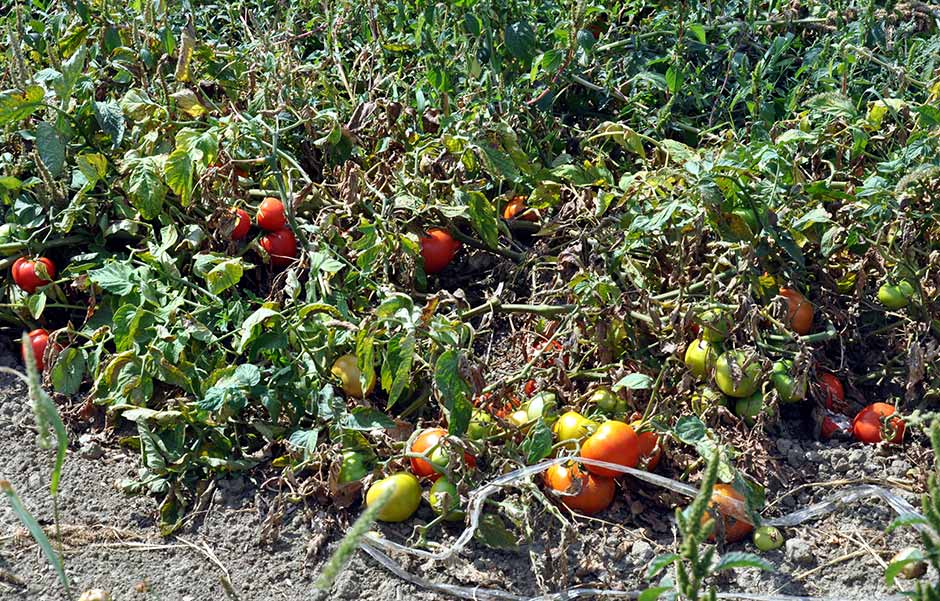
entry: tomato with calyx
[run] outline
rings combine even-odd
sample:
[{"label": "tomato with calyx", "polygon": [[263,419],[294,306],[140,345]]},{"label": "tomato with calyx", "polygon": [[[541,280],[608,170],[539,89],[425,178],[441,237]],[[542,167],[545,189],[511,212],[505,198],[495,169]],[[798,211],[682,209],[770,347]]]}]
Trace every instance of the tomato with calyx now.
[{"label": "tomato with calyx", "polygon": [[726,339],[732,327],[732,322],[731,317],[725,310],[714,308],[703,311],[696,318],[696,323],[700,326],[702,339],[709,342],[720,342]]},{"label": "tomato with calyx", "polygon": [[257,225],[266,231],[275,232],[286,227],[287,221],[285,214],[285,207],[281,201],[272,197],[267,197],[260,203],[256,217]]},{"label": "tomato with calyx", "polygon": [[589,515],[596,514],[610,506],[615,494],[615,485],[613,479],[585,471],[576,464],[564,465],[560,464],[551,466],[544,474],[544,481],[549,490],[560,494],[553,495],[563,504],[573,510]]},{"label": "tomato with calyx", "polygon": [[528,210],[525,203],[526,197],[522,196],[515,196],[507,203],[504,209],[503,214],[504,219],[509,220],[515,219],[533,222],[538,222],[538,214],[533,210]]},{"label": "tomato with calyx", "polygon": [[465,517],[465,513],[460,510],[461,503],[459,493],[457,487],[445,477],[441,477],[434,482],[430,489],[428,500],[431,507],[437,515],[444,515],[445,521],[457,521],[461,520]]},{"label": "tomato with calyx", "polygon": [[271,232],[262,236],[259,242],[260,246],[268,253],[272,267],[283,267],[291,264],[296,257],[297,250],[296,239],[292,231],[288,229],[282,229],[277,231]]},{"label": "tomato with calyx", "polygon": [[[41,257],[34,260],[21,257],[15,261],[12,267],[12,276],[14,281],[21,289],[30,294],[34,293],[39,287],[50,284],[55,277],[56,273],[56,269],[52,260],[45,257]],[[41,274],[44,268],[48,278]]]},{"label": "tomato with calyx", "polygon": [[558,418],[553,427],[553,431],[558,441],[563,443],[564,447],[572,450],[576,448],[578,442],[596,429],[598,424],[595,422],[574,411],[569,411]]},{"label": "tomato with calyx", "polygon": [[715,381],[721,391],[728,396],[739,398],[749,397],[757,391],[762,368],[757,359],[740,350],[724,352],[716,361]]},{"label": "tomato with calyx", "polygon": [[787,325],[794,331],[801,335],[806,335],[811,331],[814,317],[814,306],[799,292],[790,288],[780,288],[779,295],[785,298],[787,302]]},{"label": "tomato with calyx", "polygon": [[[38,371],[42,372],[45,366],[44,361],[44,356],[49,340],[49,334],[45,329],[39,328],[28,333],[29,340],[35,360],[35,364]],[[27,360],[26,350],[24,346],[21,351],[24,364]]]},{"label": "tomato with calyx", "polygon": [[[600,425],[595,432],[582,443],[581,450],[581,456],[588,459],[598,460],[633,468],[637,466],[641,452],[639,439],[631,426],[623,422],[614,420],[608,420]],[[622,472],[604,467],[587,465],[586,469],[594,474],[613,478],[622,475]]]},{"label": "tomato with calyx", "polygon": [[462,244],[453,238],[447,231],[437,228],[428,230],[426,237],[419,238],[425,274],[438,274],[452,262]]},{"label": "tomato with calyx", "polygon": [[[424,431],[415,439],[410,449],[412,454],[423,454],[429,451],[428,459],[413,457],[409,459],[412,470],[417,476],[435,480],[442,475],[438,470],[444,471],[448,464],[449,454],[444,441],[448,434],[443,428],[432,428]],[[464,458],[466,465],[472,468],[477,464],[474,456],[464,451]]]},{"label": "tomato with calyx", "polygon": [[772,369],[771,380],[776,390],[781,401],[785,403],[794,403],[803,400],[805,396],[805,385],[802,380],[792,375],[793,362],[789,360],[782,360],[774,363]]},{"label": "tomato with calyx", "polygon": [[905,422],[899,417],[894,417],[887,420],[882,419],[895,414],[896,410],[894,406],[886,403],[877,402],[866,407],[856,415],[853,421],[853,434],[856,439],[862,442],[872,444],[884,441],[897,444],[902,442],[905,429]]},{"label": "tomato with calyx", "polygon": [[691,373],[697,378],[702,379],[706,378],[713,368],[718,358],[721,349],[718,345],[703,339],[698,339],[689,344],[684,355],[684,362]]},{"label": "tomato with calyx", "polygon": [[229,211],[234,215],[235,221],[234,227],[231,231],[230,236],[232,240],[241,240],[246,237],[250,229],[251,221],[249,214],[244,209],[231,207]]},{"label": "tomato with calyx", "polygon": [[824,406],[831,411],[844,413],[849,409],[845,401],[845,395],[844,388],[840,380],[833,374],[826,372],[819,372],[818,378]]},{"label": "tomato with calyx", "polygon": [[[714,486],[709,506],[712,510],[722,516],[724,537],[726,542],[737,542],[746,537],[753,529],[753,525],[749,522],[743,506],[744,496],[730,485],[719,483]],[[707,512],[702,518],[702,524],[705,525],[712,522],[714,518]],[[717,538],[714,530],[709,536],[709,541],[714,542]],[[740,507],[736,501],[741,503]]]},{"label": "tomato with calyx", "polygon": [[411,474],[401,472],[389,476],[373,483],[366,495],[366,503],[368,507],[379,502],[386,493],[390,495],[386,504],[377,514],[377,520],[388,522],[401,522],[412,516],[419,507],[421,499],[421,488],[417,478]]}]

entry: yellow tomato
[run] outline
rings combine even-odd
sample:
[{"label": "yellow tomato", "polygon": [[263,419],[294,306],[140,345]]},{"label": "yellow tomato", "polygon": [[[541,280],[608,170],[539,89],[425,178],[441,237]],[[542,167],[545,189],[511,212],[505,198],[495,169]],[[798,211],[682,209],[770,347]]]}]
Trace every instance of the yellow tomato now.
[{"label": "yellow tomato", "polygon": [[568,411],[558,419],[553,428],[556,437],[559,442],[565,442],[564,447],[570,449],[575,449],[578,441],[591,433],[597,428],[598,424],[593,421],[574,411]]}]

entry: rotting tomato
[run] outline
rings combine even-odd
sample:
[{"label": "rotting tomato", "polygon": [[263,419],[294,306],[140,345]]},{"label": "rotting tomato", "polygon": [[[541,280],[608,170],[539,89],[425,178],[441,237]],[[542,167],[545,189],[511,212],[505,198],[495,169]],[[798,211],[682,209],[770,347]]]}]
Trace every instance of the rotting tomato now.
[{"label": "rotting tomato", "polygon": [[572,450],[576,448],[579,441],[590,434],[596,429],[598,424],[575,411],[568,411],[558,418],[553,427],[553,431],[556,436],[558,442],[562,442],[564,447]]},{"label": "rotting tomato", "polygon": [[275,232],[283,229],[287,223],[284,205],[280,200],[272,197],[266,197],[260,204],[258,209],[256,220],[259,227],[270,232]]},{"label": "rotting tomato", "polygon": [[[44,361],[44,355],[48,345],[49,333],[44,329],[40,328],[29,332],[28,335],[29,340],[35,360],[35,364],[38,371],[42,372],[45,366]],[[25,364],[27,360],[25,346],[21,350],[22,358]]]},{"label": "rotting tomato", "polygon": [[233,214],[236,221],[230,235],[231,239],[236,240],[241,240],[246,237],[250,229],[251,221],[249,214],[244,209],[231,207],[230,210]]},{"label": "rotting tomato", "polygon": [[[55,266],[51,259],[45,257],[41,257],[34,260],[21,257],[14,262],[12,269],[12,276],[14,281],[21,289],[30,294],[34,293],[39,287],[49,284],[55,278],[56,272]],[[44,268],[47,278],[41,273]]]},{"label": "rotting tomato", "polygon": [[553,495],[563,504],[573,510],[589,515],[596,514],[610,506],[615,494],[615,484],[613,479],[585,471],[576,464],[565,465],[560,464],[551,466],[544,474],[544,481],[549,490],[559,494]]},{"label": "rotting tomato", "polygon": [[697,378],[702,379],[706,378],[713,368],[719,356],[720,347],[707,340],[701,338],[690,343],[686,350],[684,357],[684,362],[691,373]]},{"label": "rotting tomato", "polygon": [[535,380],[531,379],[526,381],[524,385],[524,391],[527,396],[532,396],[536,390],[537,384]]},{"label": "rotting tomato", "polygon": [[[600,425],[595,432],[582,443],[581,450],[581,456],[588,459],[598,460],[633,468],[637,466],[640,455],[640,446],[639,439],[631,426],[621,421],[609,420]],[[621,472],[604,467],[587,465],[587,470],[594,474],[609,477],[622,476]]]},{"label": "rotting tomato", "polygon": [[848,412],[848,407],[845,401],[845,395],[844,388],[840,380],[834,375],[828,372],[819,372],[818,377],[823,403],[825,407],[831,411],[842,413]]},{"label": "rotting tomato", "polygon": [[464,519],[465,513],[459,509],[461,505],[459,493],[457,487],[445,477],[441,477],[434,482],[430,489],[428,500],[431,507],[437,515],[444,515],[444,519],[448,521],[458,521]]},{"label": "rotting tomato", "polygon": [[268,233],[261,237],[259,244],[268,253],[272,267],[283,267],[292,263],[296,256],[297,248],[296,239],[292,231],[288,229],[282,229]]},{"label": "rotting tomato", "polygon": [[[444,442],[448,434],[443,428],[432,428],[424,431],[415,439],[410,449],[412,454],[423,454],[430,450],[427,460],[422,458],[415,457],[409,458],[411,468],[415,475],[433,480],[438,478],[442,475],[435,467],[443,471],[448,465],[449,454]],[[476,467],[476,457],[464,451],[464,462],[470,467]]]},{"label": "rotting tomato", "polygon": [[[722,516],[724,537],[726,542],[737,542],[746,537],[753,529],[753,525],[749,522],[743,507],[744,496],[730,485],[718,482],[714,487],[709,507]],[[703,526],[713,521],[711,514],[706,513],[702,519]],[[708,539],[713,542],[716,540],[716,532],[712,531]]]},{"label": "rotting tomato", "polygon": [[362,387],[361,378],[361,372],[358,366],[357,358],[353,355],[347,354],[336,359],[331,369],[331,373],[340,379],[342,388],[347,395],[352,397],[361,398],[371,393],[374,382],[370,384],[370,388],[364,391]]},{"label": "rotting tomato", "polygon": [[866,407],[856,415],[853,421],[853,434],[856,439],[864,443],[874,444],[886,440],[891,443],[900,444],[903,439],[905,427],[904,421],[899,417],[894,417],[886,421],[882,420],[896,413],[895,406],[886,403],[876,402]]},{"label": "rotting tomato", "polygon": [[461,243],[453,238],[449,232],[439,228],[429,229],[426,236],[420,239],[420,244],[425,273],[436,274],[444,270],[452,261],[460,247]]},{"label": "rotting tomato", "polygon": [[740,350],[724,352],[716,361],[715,378],[716,384],[723,393],[732,397],[743,398],[751,396],[757,390],[761,372],[761,365],[755,358]]},{"label": "rotting tomato", "polygon": [[503,214],[504,219],[509,220],[515,219],[536,222],[538,221],[538,214],[533,210],[528,210],[525,203],[527,197],[523,196],[515,196],[507,203],[504,209]]},{"label": "rotting tomato", "polygon": [[401,522],[412,516],[419,507],[421,499],[421,488],[417,478],[411,474],[400,472],[389,476],[373,483],[366,494],[366,505],[370,506],[376,503],[389,491],[390,497],[384,507],[378,512],[377,519],[386,522]]},{"label": "rotting tomato", "polygon": [[787,324],[792,330],[801,335],[806,335],[811,331],[814,317],[814,306],[801,293],[791,288],[780,288],[779,295],[785,298],[787,302]]}]

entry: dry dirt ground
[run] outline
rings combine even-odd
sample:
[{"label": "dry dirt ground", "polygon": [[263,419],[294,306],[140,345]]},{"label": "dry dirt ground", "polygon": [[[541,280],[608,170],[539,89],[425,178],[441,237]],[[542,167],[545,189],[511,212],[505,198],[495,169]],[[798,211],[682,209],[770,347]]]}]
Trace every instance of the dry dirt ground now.
[{"label": "dry dirt ground", "polygon": [[[99,439],[73,436],[62,480],[60,523],[67,549],[66,566],[76,592],[97,586],[110,591],[115,601],[288,600],[339,599],[427,601],[446,598],[402,581],[362,554],[355,557],[330,592],[317,594],[311,589],[321,566],[342,534],[329,513],[312,505],[306,508],[289,507],[275,538],[264,526],[273,498],[248,476],[219,481],[210,506],[173,537],[162,539],[156,526],[156,502],[150,497],[126,497],[114,483],[135,473],[137,458],[112,440]],[[408,570],[432,581],[505,589],[531,596],[576,585],[629,590],[646,588],[642,574],[654,555],[674,549],[675,536],[668,508],[657,504],[657,490],[630,483],[619,491],[615,506],[598,520],[576,521],[567,534],[544,511],[534,518],[532,537],[515,551],[492,551],[475,542],[454,562],[443,565],[399,558]],[[885,589],[883,565],[899,548],[917,541],[908,530],[883,534],[893,514],[878,501],[859,503],[817,521],[785,531],[789,540],[783,549],[763,555],[778,568],[772,575],[748,569],[733,572],[716,583],[720,590],[873,600],[897,596],[899,589]],[[769,515],[779,515],[825,497],[838,487],[811,486],[789,495],[783,494],[803,483],[864,479],[909,481],[915,491],[923,480],[923,448],[915,444],[903,449],[881,449],[843,442],[822,445],[785,428],[776,435],[773,476],[768,478]],[[34,426],[23,386],[9,378],[0,378],[0,476],[9,480],[32,512],[51,530],[52,506],[47,485],[53,457],[36,446]],[[53,571],[4,502],[0,500],[0,599],[57,600],[64,598]],[[388,537],[407,541],[416,522],[432,517],[425,508],[406,526],[382,527]],[[0,342],[0,364],[20,367],[4,340]],[[434,536],[444,543],[461,532],[458,525]],[[733,545],[732,550],[755,550],[749,542]],[[918,505],[917,494],[903,491],[904,497]]]}]

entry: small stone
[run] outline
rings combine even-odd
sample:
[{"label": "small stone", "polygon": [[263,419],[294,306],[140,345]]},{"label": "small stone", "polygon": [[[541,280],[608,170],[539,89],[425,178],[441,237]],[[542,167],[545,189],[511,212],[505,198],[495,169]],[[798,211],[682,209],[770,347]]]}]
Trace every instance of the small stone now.
[{"label": "small stone", "polygon": [[815,557],[809,542],[799,538],[791,538],[786,541],[785,546],[785,558],[792,563],[799,565],[811,565],[815,563]]},{"label": "small stone", "polygon": [[852,464],[859,465],[865,462],[865,454],[862,450],[858,449],[854,449],[849,453],[848,457],[848,461]]},{"label": "small stone", "polygon": [[639,540],[634,542],[631,549],[631,554],[635,560],[641,563],[647,561],[652,558],[654,554],[651,545],[647,542],[643,540]]},{"label": "small stone", "polygon": [[793,448],[788,452],[787,457],[787,461],[790,466],[797,468],[803,465],[804,461],[803,453],[797,448]]},{"label": "small stone", "polygon": [[79,449],[79,456],[88,460],[96,460],[101,458],[104,454],[104,449],[95,441],[91,441],[86,444],[82,444]]},{"label": "small stone", "polygon": [[776,446],[779,453],[784,456],[787,456],[789,452],[793,445],[789,439],[778,439],[776,442]]},{"label": "small stone", "polygon": [[807,452],[806,457],[807,460],[813,463],[823,463],[824,460],[822,454],[814,450]]}]

